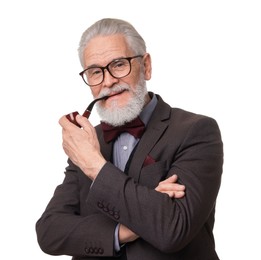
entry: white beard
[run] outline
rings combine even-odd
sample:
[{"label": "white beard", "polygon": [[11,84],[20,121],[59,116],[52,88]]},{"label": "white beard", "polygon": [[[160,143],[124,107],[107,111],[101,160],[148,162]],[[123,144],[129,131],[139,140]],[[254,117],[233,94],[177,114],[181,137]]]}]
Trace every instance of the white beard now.
[{"label": "white beard", "polygon": [[[143,77],[141,77],[136,88],[133,92],[133,96],[129,102],[123,107],[118,107],[116,101],[112,104],[111,108],[103,108],[98,102],[96,108],[98,113],[102,121],[107,123],[113,126],[120,126],[135,119],[141,112],[145,104],[145,98],[147,94],[146,82]],[[122,84],[120,85],[116,85],[110,88],[103,89],[99,96],[104,96],[114,92],[117,92],[125,90],[128,91],[132,91],[128,84]]]}]

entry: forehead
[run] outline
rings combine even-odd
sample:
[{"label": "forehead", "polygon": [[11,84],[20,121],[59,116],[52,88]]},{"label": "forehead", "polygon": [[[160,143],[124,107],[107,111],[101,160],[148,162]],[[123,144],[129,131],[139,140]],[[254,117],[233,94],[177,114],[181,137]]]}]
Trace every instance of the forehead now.
[{"label": "forehead", "polygon": [[112,60],[116,58],[128,56],[132,54],[128,46],[124,36],[120,34],[115,34],[117,35],[103,36],[97,36],[89,41],[84,51],[84,58],[85,66],[89,66],[94,64],[99,65],[105,65]]}]

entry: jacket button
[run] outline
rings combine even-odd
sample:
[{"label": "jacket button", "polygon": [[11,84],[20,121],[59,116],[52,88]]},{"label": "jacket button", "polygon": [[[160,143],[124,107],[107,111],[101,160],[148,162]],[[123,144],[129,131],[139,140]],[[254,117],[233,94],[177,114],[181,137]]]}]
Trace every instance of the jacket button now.
[{"label": "jacket button", "polygon": [[113,216],[114,216],[114,218],[118,220],[120,217],[120,216],[116,211]]},{"label": "jacket button", "polygon": [[99,202],[98,201],[97,205],[99,208],[103,208],[104,207],[103,203]]},{"label": "jacket button", "polygon": [[93,250],[94,251],[92,247],[88,247],[90,248],[85,248],[86,255],[87,254],[93,254]]}]

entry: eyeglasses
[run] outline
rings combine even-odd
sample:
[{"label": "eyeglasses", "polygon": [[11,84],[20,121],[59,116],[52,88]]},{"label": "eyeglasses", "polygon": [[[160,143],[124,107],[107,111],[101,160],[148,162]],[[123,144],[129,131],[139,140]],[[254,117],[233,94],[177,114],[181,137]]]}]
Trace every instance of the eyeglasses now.
[{"label": "eyeglasses", "polygon": [[122,58],[116,59],[112,61],[104,67],[100,67],[94,66],[88,68],[79,73],[79,74],[83,79],[86,84],[91,87],[93,87],[102,83],[104,79],[104,71],[105,69],[109,72],[112,77],[119,79],[125,77],[130,74],[131,70],[131,60],[137,58],[141,58],[144,56],[142,55],[137,55],[137,56]]}]

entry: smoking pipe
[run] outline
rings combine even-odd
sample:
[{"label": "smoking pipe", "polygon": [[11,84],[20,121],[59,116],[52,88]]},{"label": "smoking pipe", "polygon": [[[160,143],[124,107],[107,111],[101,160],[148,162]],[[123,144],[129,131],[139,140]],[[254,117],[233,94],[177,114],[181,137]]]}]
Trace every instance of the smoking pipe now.
[{"label": "smoking pipe", "polygon": [[[83,116],[87,118],[88,119],[94,106],[94,105],[96,102],[101,100],[105,100],[112,96],[112,95],[110,96],[104,96],[93,100],[88,106],[82,115]],[[66,118],[71,122],[76,125],[76,126],[81,127],[76,120],[76,117],[79,113],[76,111],[66,115]]]}]

